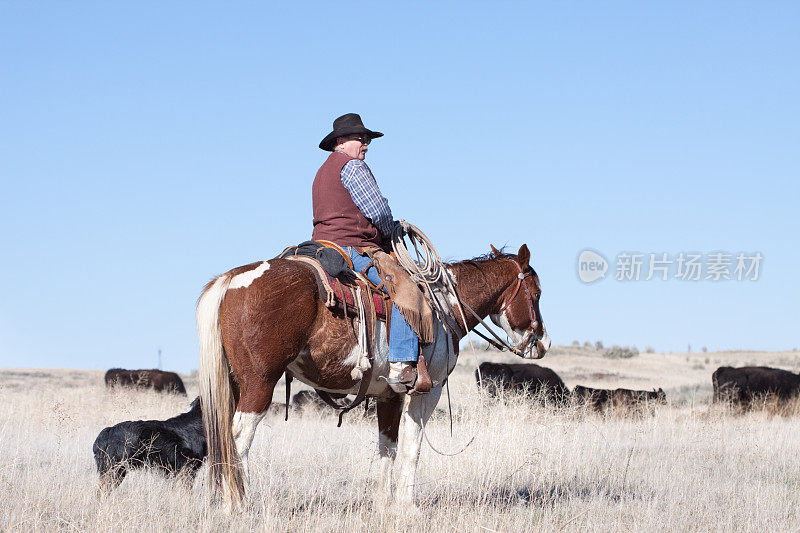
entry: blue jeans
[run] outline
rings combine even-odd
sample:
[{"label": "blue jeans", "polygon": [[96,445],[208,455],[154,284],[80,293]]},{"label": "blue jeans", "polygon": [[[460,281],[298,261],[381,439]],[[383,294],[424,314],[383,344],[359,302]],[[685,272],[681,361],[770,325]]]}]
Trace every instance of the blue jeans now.
[{"label": "blue jeans", "polygon": [[[417,335],[399,311],[396,306],[392,306],[391,324],[389,334],[389,362],[401,362],[416,361],[418,354],[418,345],[419,341]],[[361,256],[351,247],[344,247],[346,251],[352,260],[355,271],[360,272],[372,261],[366,256]],[[367,270],[366,275],[370,280],[377,284],[382,283],[373,265]]]}]

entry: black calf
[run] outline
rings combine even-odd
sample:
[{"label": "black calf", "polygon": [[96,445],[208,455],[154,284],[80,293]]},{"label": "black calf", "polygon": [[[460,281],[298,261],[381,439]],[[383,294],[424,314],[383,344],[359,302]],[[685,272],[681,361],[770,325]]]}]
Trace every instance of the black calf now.
[{"label": "black calf", "polygon": [[161,471],[164,475],[175,475],[183,470],[193,477],[202,464],[207,452],[199,397],[192,402],[188,412],[164,421],[129,421],[120,423],[102,430],[93,444],[93,452],[103,488],[111,491],[120,484],[129,470],[149,466]]}]

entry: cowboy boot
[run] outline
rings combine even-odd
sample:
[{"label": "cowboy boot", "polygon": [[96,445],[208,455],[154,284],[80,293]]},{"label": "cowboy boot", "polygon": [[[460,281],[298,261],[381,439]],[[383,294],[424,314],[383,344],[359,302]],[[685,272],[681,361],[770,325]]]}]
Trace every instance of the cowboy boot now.
[{"label": "cowboy boot", "polygon": [[385,378],[391,389],[397,393],[422,394],[426,394],[430,392],[432,384],[423,356],[420,355],[417,362],[390,362],[389,369],[389,377]]}]

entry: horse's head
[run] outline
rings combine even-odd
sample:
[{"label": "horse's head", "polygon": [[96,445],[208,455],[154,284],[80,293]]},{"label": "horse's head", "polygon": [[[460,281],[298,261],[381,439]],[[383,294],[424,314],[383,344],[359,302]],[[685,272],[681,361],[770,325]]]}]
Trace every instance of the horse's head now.
[{"label": "horse's head", "polygon": [[504,255],[493,246],[491,247],[495,257],[507,263],[509,267],[503,271],[509,278],[509,282],[501,297],[497,312],[491,315],[491,320],[503,329],[516,346],[518,355],[527,359],[538,359],[544,357],[550,346],[551,342],[544,325],[539,307],[541,295],[541,286],[538,276],[530,264],[530,252],[526,244],[523,244],[516,255]]}]

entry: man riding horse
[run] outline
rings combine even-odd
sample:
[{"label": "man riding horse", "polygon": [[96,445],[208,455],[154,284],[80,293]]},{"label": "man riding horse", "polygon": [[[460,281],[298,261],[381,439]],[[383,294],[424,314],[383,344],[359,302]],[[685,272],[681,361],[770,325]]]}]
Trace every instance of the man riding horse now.
[{"label": "man riding horse", "polygon": [[362,330],[356,333],[350,316],[329,306],[320,289],[321,279],[315,267],[293,258],[276,258],[236,267],[212,279],[203,290],[197,306],[199,349],[198,384],[207,439],[210,494],[219,493],[231,507],[243,502],[248,484],[249,451],[258,425],[268,411],[277,382],[288,374],[317,390],[343,395],[361,393],[377,400],[379,472],[376,501],[391,499],[400,506],[413,505],[415,481],[424,425],[434,411],[448,376],[457,364],[457,341],[487,318],[505,331],[511,341],[505,345],[522,358],[542,358],[550,344],[539,309],[541,285],[530,263],[531,253],[524,243],[514,255],[493,249],[490,254],[442,265],[452,279],[453,295],[467,313],[459,313],[451,327],[413,300],[423,294],[401,267],[382,250],[396,225],[387,204],[363,158],[370,140],[381,135],[364,127],[359,116],[351,114],[336,119],[333,130],[319,145],[331,153],[314,180],[314,240],[332,241],[347,251],[355,270],[364,270],[371,280],[380,285],[379,271],[388,293],[395,292],[391,324],[376,323],[370,371],[362,374]]},{"label": "man riding horse", "polygon": [[[383,133],[366,129],[359,114],[348,113],[333,121],[333,130],[319,144],[320,148],[331,153],[317,172],[312,188],[313,210],[313,240],[332,242],[342,247],[350,257],[355,271],[360,272],[366,268],[365,275],[377,285],[383,283],[369,254],[370,250],[382,249],[389,251],[391,235],[397,223],[370,169],[364,160],[371,140],[383,136]],[[389,336],[389,384],[395,392],[428,393],[431,388],[431,380],[424,368],[417,369],[419,350],[419,337],[396,304],[392,309]]]}]

